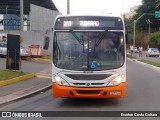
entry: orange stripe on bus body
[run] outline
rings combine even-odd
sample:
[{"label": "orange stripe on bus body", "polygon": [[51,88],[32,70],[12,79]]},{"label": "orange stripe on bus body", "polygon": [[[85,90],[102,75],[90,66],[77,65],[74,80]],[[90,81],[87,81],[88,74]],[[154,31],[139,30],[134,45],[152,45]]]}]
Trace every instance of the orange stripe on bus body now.
[{"label": "orange stripe on bus body", "polygon": [[[95,88],[91,87],[86,88],[84,87],[73,87],[61,86],[57,84],[54,81],[52,84],[52,92],[54,97],[58,97],[71,98],[121,98],[125,96],[126,87],[126,83],[124,82],[117,86],[113,87],[93,87]],[[114,93],[116,92],[121,94],[115,95],[116,94],[111,94],[109,93]]]}]

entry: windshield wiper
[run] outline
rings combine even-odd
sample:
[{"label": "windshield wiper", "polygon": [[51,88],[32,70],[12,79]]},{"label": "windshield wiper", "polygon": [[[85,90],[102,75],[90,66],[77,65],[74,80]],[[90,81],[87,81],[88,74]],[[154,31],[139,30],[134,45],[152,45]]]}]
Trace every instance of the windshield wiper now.
[{"label": "windshield wiper", "polygon": [[107,32],[109,31],[107,30],[105,30],[101,35],[98,41],[96,42],[95,47],[99,45]]},{"label": "windshield wiper", "polygon": [[76,39],[77,41],[78,39],[78,41],[82,46],[84,44],[83,40],[82,40],[77,36],[73,30],[70,30],[70,31],[72,34]]},{"label": "windshield wiper", "polygon": [[59,51],[60,57],[61,55],[61,51],[59,46],[57,42],[57,36],[55,32],[54,37],[54,45],[53,43],[54,47],[52,48],[57,49],[54,51]]}]

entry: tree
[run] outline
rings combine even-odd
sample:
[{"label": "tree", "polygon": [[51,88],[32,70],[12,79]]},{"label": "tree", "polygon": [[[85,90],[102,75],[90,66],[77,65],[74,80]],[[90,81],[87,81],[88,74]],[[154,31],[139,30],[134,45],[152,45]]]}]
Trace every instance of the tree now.
[{"label": "tree", "polygon": [[[151,24],[152,31],[155,31],[159,28],[160,24],[159,20],[154,17],[154,15],[150,16],[152,15],[146,15],[144,16],[140,19],[139,20],[136,24],[137,28],[137,29],[142,30],[143,30],[147,31],[148,29],[148,19],[150,19],[150,24],[151,22],[150,26]],[[158,0],[142,0],[142,4],[138,9],[136,12],[138,13],[134,16],[133,16],[132,20],[133,19],[135,20],[143,14],[146,13],[150,13],[154,14],[156,10],[156,7],[155,7],[157,3],[156,1]]]},{"label": "tree", "polygon": [[138,19],[139,17],[145,13],[152,13],[153,15],[145,15],[136,22],[136,38],[135,40],[136,46],[144,46],[142,47],[147,48],[148,44],[152,45],[150,46],[156,46],[153,44],[159,44],[155,42],[157,42],[157,40],[151,40],[151,42],[150,43],[148,39],[149,25],[150,22],[150,29],[151,27],[150,32],[152,33],[158,31],[159,31],[160,27],[160,20],[156,18],[155,19],[154,13],[155,15],[155,11],[159,11],[157,10],[160,9],[160,0],[142,0],[142,5],[140,6],[139,7],[136,11],[137,15],[136,13],[131,19],[123,19],[125,20],[126,28],[130,34],[132,34],[131,36],[133,36],[133,25],[133,21]]},{"label": "tree", "polygon": [[155,6],[157,9],[160,5],[160,0],[156,0],[155,5]]},{"label": "tree", "polygon": [[160,32],[158,31],[159,32],[155,32],[151,34],[150,38],[150,42],[149,43],[150,47],[154,47],[159,49],[160,51]]}]

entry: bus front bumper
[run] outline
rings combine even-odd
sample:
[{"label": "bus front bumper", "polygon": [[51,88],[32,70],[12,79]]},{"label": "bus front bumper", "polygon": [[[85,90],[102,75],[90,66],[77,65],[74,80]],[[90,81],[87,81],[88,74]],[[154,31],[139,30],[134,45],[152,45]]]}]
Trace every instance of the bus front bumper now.
[{"label": "bus front bumper", "polygon": [[124,82],[117,86],[111,87],[93,87],[95,88],[89,87],[88,88],[82,87],[77,87],[61,86],[59,85],[54,82],[52,84],[52,88],[53,96],[57,98],[59,97],[64,98],[121,98],[125,96],[126,87],[126,83]]}]

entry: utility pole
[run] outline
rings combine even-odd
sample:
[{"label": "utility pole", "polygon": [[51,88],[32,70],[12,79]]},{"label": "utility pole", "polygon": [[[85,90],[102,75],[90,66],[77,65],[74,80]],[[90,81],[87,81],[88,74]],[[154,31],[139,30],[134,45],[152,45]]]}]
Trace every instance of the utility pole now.
[{"label": "utility pole", "polygon": [[20,23],[21,27],[20,26],[22,32],[23,31],[23,27],[24,21],[23,23],[23,18],[24,14],[23,16],[24,10],[23,6],[24,8],[24,0],[20,0],[20,21],[21,25]]},{"label": "utility pole", "polygon": [[67,0],[67,13],[69,16],[70,12],[70,0]]},{"label": "utility pole", "polygon": [[136,20],[134,20],[134,36],[133,45],[135,48],[135,32],[136,24]]},{"label": "utility pole", "polygon": [[[133,42],[133,46],[135,46],[135,42],[136,34],[135,32],[136,28],[136,21],[137,23],[139,19],[140,20],[144,15],[156,15],[152,13],[144,13],[139,17],[138,16],[137,20],[134,20],[134,35]],[[149,27],[150,29],[150,24]]]},{"label": "utility pole", "polygon": [[149,44],[150,32],[150,22],[151,24],[150,17],[147,21],[148,25],[148,47],[149,49]]},{"label": "utility pole", "polygon": [[8,28],[8,20],[7,22],[8,18],[8,4],[6,7],[6,20],[3,22],[6,23],[6,31]]}]

